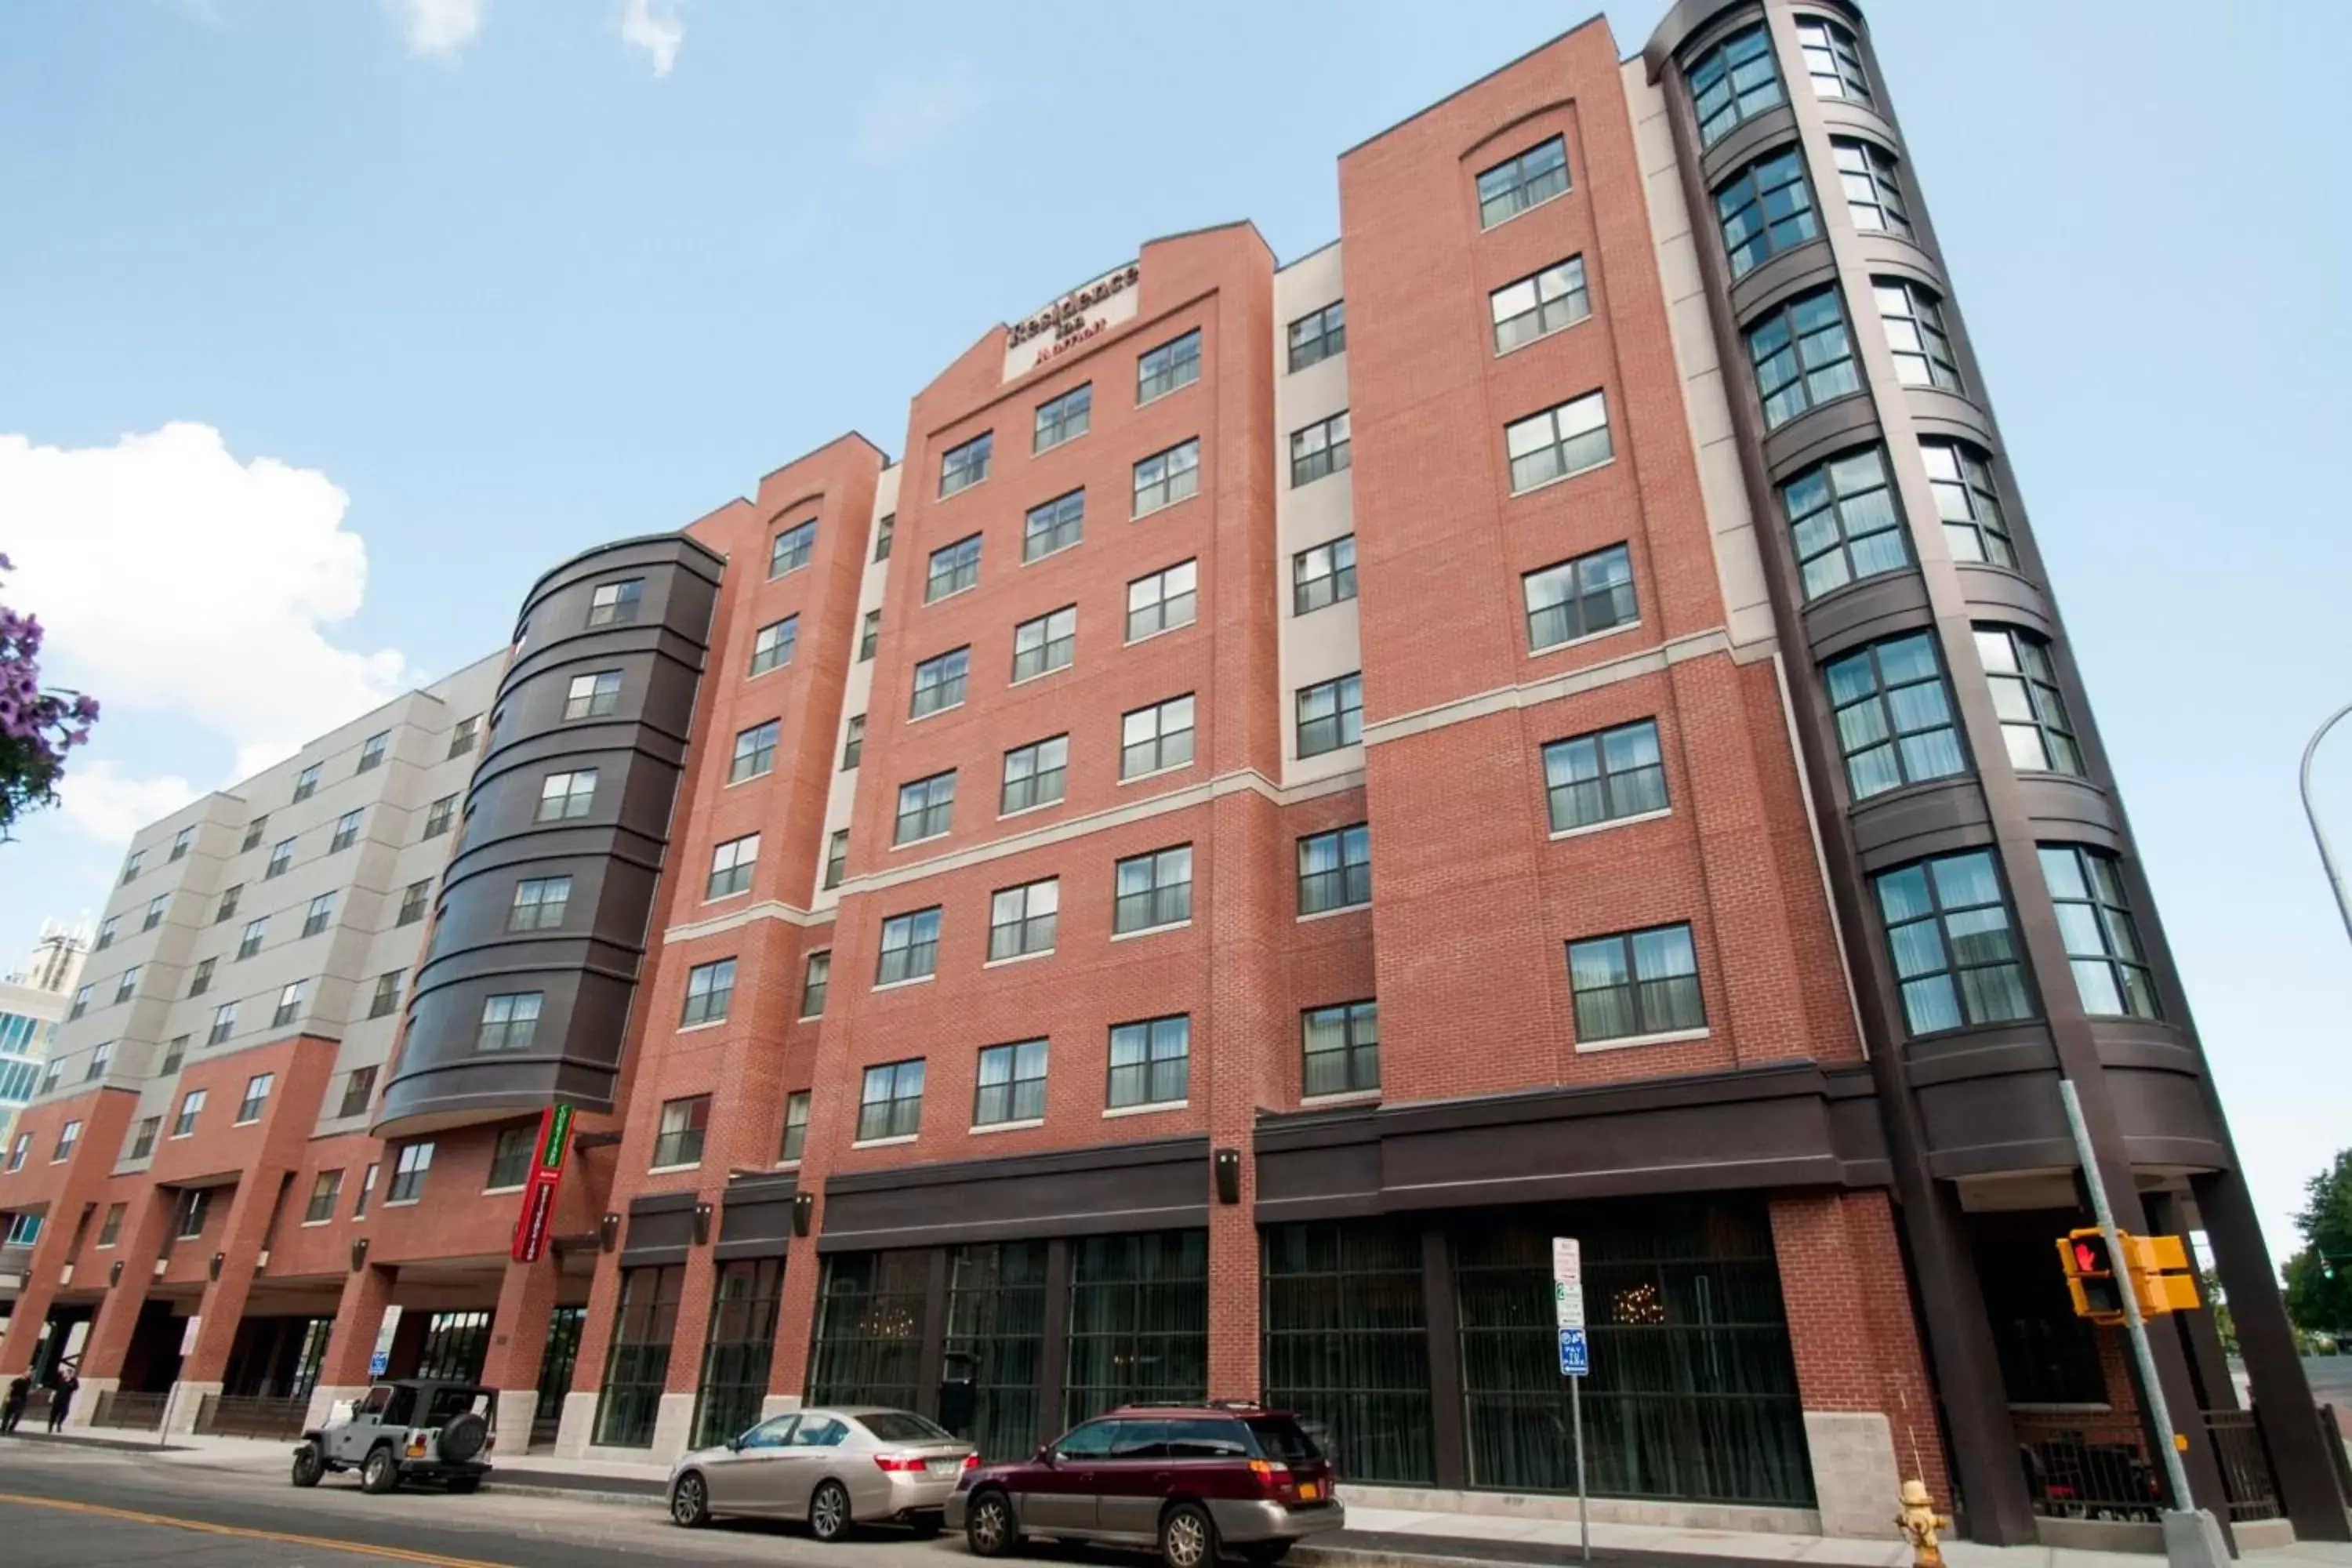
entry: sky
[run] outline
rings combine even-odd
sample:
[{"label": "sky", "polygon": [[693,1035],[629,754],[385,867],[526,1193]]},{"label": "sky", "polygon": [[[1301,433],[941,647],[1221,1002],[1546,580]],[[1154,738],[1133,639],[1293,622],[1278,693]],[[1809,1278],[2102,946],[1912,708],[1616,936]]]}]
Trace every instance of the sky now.
[{"label": "sky", "polygon": [[[108,708],[62,798],[0,850],[0,968],[28,949],[44,918],[96,914],[132,828],[502,643],[524,588],[548,564],[607,538],[679,528],[848,427],[902,450],[908,397],[982,333],[1134,254],[1144,238],[1246,216],[1288,260],[1337,235],[1336,154],[1582,19],[1581,10],[1516,0],[1360,0],[1344,8],[1197,0],[1182,7],[782,5],[737,0],[6,0],[0,28],[0,547],[18,566],[0,593],[52,626],[47,673]],[[2297,758],[2316,721],[2352,696],[2352,547],[2340,477],[2352,350],[2342,177],[2352,138],[2330,82],[2286,67],[2352,55],[2352,6],[2274,0],[2215,15],[2184,0],[1878,0],[1873,35],[2275,1252],[2284,1256],[2303,1181],[2352,1139],[2345,1065],[2352,963],[2296,799]],[[2319,802],[2352,856],[2352,721],[2321,755]],[[1621,53],[1636,52],[1665,6],[1641,0],[1611,15]]]}]

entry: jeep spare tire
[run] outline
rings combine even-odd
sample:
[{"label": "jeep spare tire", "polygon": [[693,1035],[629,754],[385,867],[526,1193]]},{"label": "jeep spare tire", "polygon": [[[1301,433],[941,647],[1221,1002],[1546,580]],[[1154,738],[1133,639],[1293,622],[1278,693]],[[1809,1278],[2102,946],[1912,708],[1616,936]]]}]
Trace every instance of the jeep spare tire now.
[{"label": "jeep spare tire", "polygon": [[441,1430],[438,1441],[439,1457],[446,1462],[464,1462],[472,1460],[482,1452],[488,1436],[488,1422],[478,1412],[467,1412],[453,1418]]}]

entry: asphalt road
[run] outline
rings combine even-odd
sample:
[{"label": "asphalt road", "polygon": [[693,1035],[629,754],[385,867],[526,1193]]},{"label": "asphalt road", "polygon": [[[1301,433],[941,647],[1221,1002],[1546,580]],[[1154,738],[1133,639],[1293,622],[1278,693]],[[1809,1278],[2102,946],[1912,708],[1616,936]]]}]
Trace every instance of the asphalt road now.
[{"label": "asphalt road", "polygon": [[363,1495],[347,1476],[331,1477],[314,1490],[295,1490],[287,1480],[284,1464],[184,1451],[159,1455],[0,1439],[0,1563],[23,1568],[381,1568],[388,1562],[450,1568],[590,1568],[656,1563],[828,1565],[832,1568],[941,1568],[972,1561],[959,1542],[918,1542],[904,1532],[876,1532],[831,1547],[773,1523],[722,1523],[695,1533],[677,1530],[656,1507],[501,1491],[497,1485],[464,1498],[419,1489],[381,1497]]}]

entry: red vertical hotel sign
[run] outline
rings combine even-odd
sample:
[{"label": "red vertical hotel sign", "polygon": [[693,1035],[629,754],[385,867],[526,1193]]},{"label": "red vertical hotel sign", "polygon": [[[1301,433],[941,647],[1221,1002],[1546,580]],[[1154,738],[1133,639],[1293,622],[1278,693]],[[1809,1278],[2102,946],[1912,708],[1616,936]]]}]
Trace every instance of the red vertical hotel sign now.
[{"label": "red vertical hotel sign", "polygon": [[566,1158],[574,1109],[561,1102],[542,1113],[533,1163],[523,1193],[510,1247],[510,1257],[515,1262],[533,1263],[541,1258]]}]

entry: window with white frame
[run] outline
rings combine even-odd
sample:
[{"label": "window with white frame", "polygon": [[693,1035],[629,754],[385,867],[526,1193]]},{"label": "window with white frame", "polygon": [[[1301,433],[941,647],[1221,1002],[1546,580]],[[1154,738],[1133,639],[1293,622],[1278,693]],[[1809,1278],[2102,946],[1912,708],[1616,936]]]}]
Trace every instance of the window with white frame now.
[{"label": "window with white frame", "polygon": [[1690,926],[1676,924],[1570,942],[1567,947],[1577,1044],[1581,1045],[1703,1029],[1706,1019]]},{"label": "window with white frame", "polygon": [[779,532],[772,541],[768,575],[772,580],[808,565],[813,557],[816,529],[815,520],[810,520]]},{"label": "window with white frame", "polygon": [[976,533],[933,551],[929,558],[924,602],[930,603],[978,585],[982,536]]},{"label": "window with white frame", "polygon": [[207,1090],[199,1088],[187,1090],[184,1093],[171,1135],[174,1140],[192,1136],[207,1098]]},{"label": "window with white frame", "polygon": [[1521,493],[1605,463],[1613,456],[1603,392],[1596,391],[1512,422],[1506,426],[1506,444],[1512,493]]},{"label": "window with white frame", "polygon": [[1343,410],[1327,418],[1292,433],[1290,439],[1290,481],[1292,488],[1298,488],[1350,467],[1349,412]]},{"label": "window with white frame", "polygon": [[391,1204],[412,1203],[420,1198],[434,1157],[435,1146],[431,1140],[403,1144],[395,1158],[394,1173],[386,1194],[386,1201]]},{"label": "window with white frame", "polygon": [[689,971],[680,1022],[681,1027],[719,1022],[728,1016],[736,973],[736,960],[731,957],[693,966]]},{"label": "window with white frame", "polygon": [[1361,738],[1362,694],[1360,672],[1354,672],[1301,689],[1295,694],[1298,756],[1303,759],[1359,742]]},{"label": "window with white frame", "polygon": [[973,1122],[975,1128],[1041,1121],[1045,1114],[1048,1042],[1044,1038],[982,1048],[977,1065]]},{"label": "window with white frame", "polygon": [[1090,426],[1091,385],[1089,382],[1041,405],[1035,410],[1032,452],[1042,453],[1087,433]]},{"label": "window with white frame", "polygon": [[1181,1104],[1186,1100],[1189,1088],[1190,1020],[1186,1014],[1117,1025],[1110,1029],[1107,1104],[1112,1110]]},{"label": "window with white frame", "polygon": [[866,1068],[863,1079],[856,1142],[864,1142],[915,1137],[919,1131],[925,1073],[925,1059],[918,1058]]},{"label": "window with white frame", "polygon": [[560,929],[565,920],[572,878],[566,876],[520,879],[512,895],[507,924],[509,931],[518,931]]},{"label": "window with white frame", "polygon": [[495,994],[485,998],[479,1023],[476,1049],[485,1052],[525,1049],[531,1044],[543,1005],[543,992]]},{"label": "window with white frame", "polygon": [[1122,715],[1121,778],[1131,779],[1191,764],[1194,752],[1194,698],[1189,693]]},{"label": "window with white frame", "polygon": [[706,900],[717,900],[733,896],[750,890],[760,847],[760,835],[754,833],[723,842],[714,848],[711,868],[706,883]]},{"label": "window with white frame", "polygon": [[1824,17],[1807,16],[1797,17],[1795,26],[1802,57],[1817,99],[1843,99],[1867,104],[1873,101],[1856,39],[1848,29]]},{"label": "window with white frame", "polygon": [[1351,533],[1294,554],[1294,615],[1302,615],[1357,596],[1356,541]]},{"label": "window with white frame", "polygon": [[249,1077],[234,1121],[234,1125],[247,1125],[258,1121],[274,1085],[274,1074],[266,1072]]},{"label": "window with white frame", "polygon": [[957,782],[957,773],[952,770],[903,784],[898,791],[893,845],[902,846],[946,835],[950,830]]},{"label": "window with white frame", "polygon": [[325,931],[331,921],[336,896],[331,892],[316,895],[308,905],[300,936],[306,938],[319,934]]},{"label": "window with white frame", "polygon": [[1378,1014],[1376,1002],[1366,1001],[1306,1010],[1302,1016],[1303,1051],[1302,1095],[1307,1097],[1372,1091],[1380,1088]]},{"label": "window with white frame", "polygon": [[404,972],[396,970],[377,975],[369,1007],[368,1017],[372,1019],[389,1016],[398,1010],[404,980]]},{"label": "window with white frame", "polygon": [[1832,138],[1831,144],[1841,184],[1854,226],[1864,232],[1882,232],[1907,238],[1913,234],[1896,158],[1878,145],[1854,139]]},{"label": "window with white frame", "polygon": [[772,771],[781,721],[772,720],[741,731],[736,737],[730,770],[730,784],[739,783],[767,774]]},{"label": "window with white frame", "polygon": [[1142,459],[1134,465],[1132,516],[1139,518],[1196,495],[1199,488],[1199,439],[1195,437]]},{"label": "window with white frame", "polygon": [[969,644],[918,663],[914,669],[909,717],[918,719],[961,704],[965,697],[971,649]]},{"label": "window with white frame", "polygon": [[1120,860],[1115,866],[1114,934],[1122,934],[1189,922],[1192,906],[1192,846],[1186,844]]},{"label": "window with white frame", "polygon": [[216,1007],[207,1033],[206,1046],[221,1045],[230,1038],[234,1033],[237,1013],[237,1003],[229,1001]]},{"label": "window with white frame", "polygon": [[935,973],[941,914],[940,906],[886,918],[882,925],[875,985],[880,987],[930,976]]},{"label": "window with white frame", "polygon": [[803,1089],[792,1092],[787,1098],[779,1152],[779,1163],[795,1163],[802,1159],[805,1146],[812,1097],[811,1091]]},{"label": "window with white frame", "polygon": [[760,628],[756,634],[748,673],[754,677],[790,663],[796,648],[797,634],[797,614]]},{"label": "window with white frame", "polygon": [[1368,825],[1360,824],[1297,838],[1297,908],[1302,916],[1370,904],[1371,890]]},{"label": "window with white frame", "polygon": [[832,955],[828,949],[809,954],[805,963],[799,1015],[803,1020],[822,1016],[827,995]]},{"label": "window with white frame", "polygon": [[575,677],[568,685],[564,718],[568,721],[607,716],[615,712],[623,679],[622,671],[609,670]]},{"label": "window with white frame", "polygon": [[1077,544],[1082,540],[1085,507],[1085,491],[1080,488],[1031,509],[1024,518],[1023,561],[1032,562]]},{"label": "window with white frame", "polygon": [[1058,879],[1050,878],[995,891],[992,896],[988,957],[991,962],[1048,952],[1055,949],[1058,907]]},{"label": "window with white frame", "polygon": [[1479,174],[1476,180],[1481,226],[1488,228],[1565,193],[1571,187],[1563,137],[1555,135]]},{"label": "window with white frame", "polygon": [[1293,374],[1345,352],[1345,300],[1336,300],[1287,324],[1287,371]]},{"label": "window with white frame", "polygon": [[656,1169],[696,1165],[701,1162],[709,1122],[710,1097],[706,1094],[668,1100],[662,1105],[651,1163]]},{"label": "window with white frame", "polygon": [[1073,605],[1015,626],[1011,681],[1016,684],[1071,665],[1074,659],[1077,610]]},{"label": "window with white frame", "polygon": [[1538,652],[1636,622],[1638,611],[1628,548],[1620,544],[1530,573],[1522,579],[1530,652]]},{"label": "window with white frame", "polygon": [[1060,802],[1065,796],[1068,741],[1066,733],[1037,742],[1004,752],[999,814],[1006,816]]},{"label": "window with white frame", "polygon": [[349,847],[356,841],[363,814],[360,809],[343,814],[337,821],[331,837],[330,854],[336,853]]},{"label": "window with white frame", "polygon": [[1138,361],[1137,403],[1139,406],[1199,380],[1202,335],[1197,328],[1173,340],[1141,354]]},{"label": "window with white frame", "polygon": [[644,584],[642,579],[635,578],[598,584],[593,591],[587,626],[597,626],[631,623],[636,620]]},{"label": "window with white frame", "polygon": [[1550,830],[1559,833],[1661,811],[1668,806],[1666,785],[1655,721],[1645,720],[1546,744],[1543,753]]},{"label": "window with white frame", "polygon": [[277,1000],[271,1021],[271,1027],[282,1027],[293,1022],[299,1015],[304,999],[307,981],[296,981],[283,986]]},{"label": "window with white frame", "polygon": [[1126,637],[1129,643],[1194,623],[1197,615],[1198,560],[1188,560],[1129,583]]},{"label": "window with white frame", "polygon": [[938,492],[941,500],[982,481],[988,477],[992,449],[992,430],[949,449],[943,454]]},{"label": "window with white frame", "polygon": [[543,822],[583,818],[589,815],[593,806],[599,770],[592,768],[548,774],[543,780],[535,819]]},{"label": "window with white frame", "polygon": [[1499,354],[1573,325],[1590,316],[1591,310],[1581,257],[1572,257],[1489,293],[1494,347]]}]

